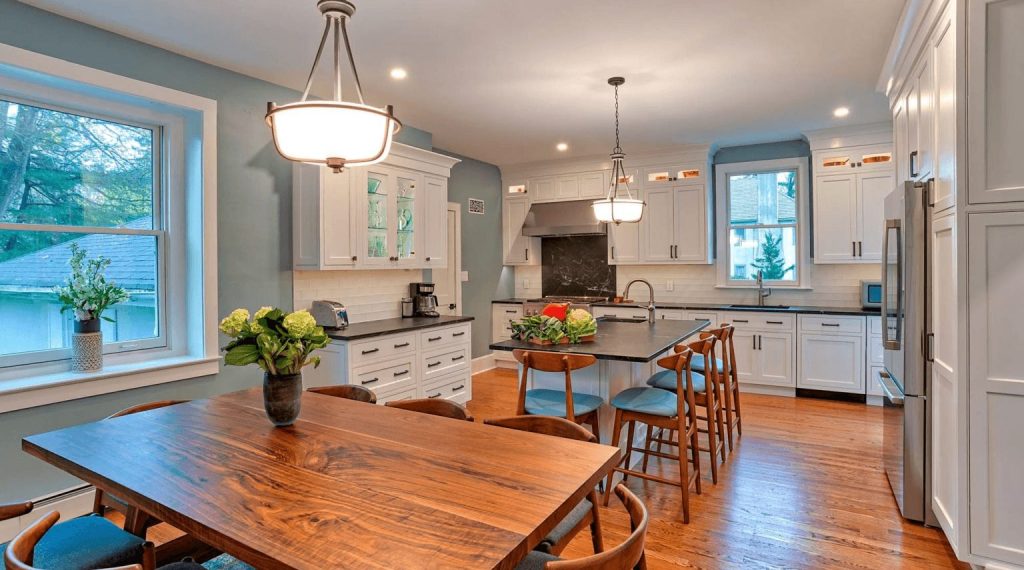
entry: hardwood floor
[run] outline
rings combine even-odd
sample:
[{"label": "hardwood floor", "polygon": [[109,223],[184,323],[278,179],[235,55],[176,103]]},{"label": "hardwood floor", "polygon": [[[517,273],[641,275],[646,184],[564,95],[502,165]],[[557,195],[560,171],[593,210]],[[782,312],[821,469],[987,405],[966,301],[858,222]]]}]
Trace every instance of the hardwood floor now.
[{"label": "hardwood floor", "polygon": [[[720,484],[711,485],[708,455],[702,453],[703,495],[691,494],[691,524],[681,523],[681,502],[678,488],[631,478],[627,485],[643,499],[653,515],[647,539],[647,565],[653,570],[661,568],[969,568],[956,560],[941,530],[903,521],[899,514],[881,465],[881,408],[860,404],[743,394],[744,434],[720,472]],[[516,377],[513,371],[498,369],[475,375],[470,410],[478,420],[515,414]],[[601,511],[606,546],[613,547],[629,534],[627,514],[613,500],[610,507]],[[592,553],[588,532],[582,532],[563,554],[568,558],[580,557]],[[652,472],[664,468],[666,477],[676,473],[674,463],[652,461]]]}]

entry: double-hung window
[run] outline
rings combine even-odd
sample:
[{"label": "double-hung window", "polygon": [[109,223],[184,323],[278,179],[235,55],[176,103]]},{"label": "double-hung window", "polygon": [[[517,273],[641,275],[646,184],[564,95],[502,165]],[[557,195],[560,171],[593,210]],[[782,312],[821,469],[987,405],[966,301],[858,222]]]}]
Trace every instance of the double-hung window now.
[{"label": "double-hung window", "polygon": [[161,256],[166,235],[162,213],[161,128],[112,117],[102,117],[0,95],[0,314],[5,322],[0,328],[0,365],[14,365],[68,358],[73,314],[61,311],[52,289],[67,277],[73,245],[82,249],[89,258],[101,257],[109,260],[106,277],[128,291],[131,298],[108,309],[102,324],[105,353],[160,347],[166,345]]},{"label": "double-hung window", "polygon": [[806,219],[806,159],[799,158],[716,165],[716,192],[718,197],[719,257],[719,284],[726,286],[751,286],[761,277],[764,283],[774,286],[800,287],[806,269],[806,241],[803,230]]}]

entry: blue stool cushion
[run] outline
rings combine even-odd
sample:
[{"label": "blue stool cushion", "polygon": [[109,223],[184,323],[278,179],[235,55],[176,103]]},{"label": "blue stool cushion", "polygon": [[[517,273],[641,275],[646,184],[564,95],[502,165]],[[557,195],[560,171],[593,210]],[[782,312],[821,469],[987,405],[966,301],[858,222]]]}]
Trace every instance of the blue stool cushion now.
[{"label": "blue stool cushion", "polygon": [[[703,354],[694,354],[691,359],[691,369],[697,371],[706,371],[705,359]],[[724,368],[723,361],[718,358],[714,358],[717,365],[717,370],[720,374],[724,372]]]},{"label": "blue stool cushion", "polygon": [[516,566],[516,570],[543,570],[547,562],[560,560],[558,557],[542,552],[536,550],[531,552]]},{"label": "blue stool cushion", "polygon": [[[554,416],[563,418],[567,417],[566,404],[566,395],[564,391],[545,389],[533,389],[526,392],[525,408],[526,414]],[[572,392],[575,416],[580,416],[598,409],[605,401],[599,396]]]},{"label": "blue stool cushion", "polygon": [[[654,387],[673,392],[676,392],[677,386],[676,372],[673,370],[663,370],[653,375],[647,382],[648,385]],[[703,393],[706,389],[706,380],[704,375],[690,371],[694,393]],[[685,387],[685,371],[684,373],[684,389]]]},{"label": "blue stool cushion", "polygon": [[[255,570],[253,567],[227,554],[222,554],[203,564],[202,568],[206,570]],[[165,570],[162,566],[159,570]]]},{"label": "blue stool cushion", "polygon": [[550,547],[557,544],[568,536],[576,526],[580,524],[592,510],[593,506],[591,502],[587,499],[583,499],[541,542],[537,549],[546,552],[550,552]]},{"label": "blue stool cushion", "polygon": [[[657,388],[635,387],[620,392],[612,400],[611,405],[618,409],[635,412],[668,417],[675,417],[677,413],[677,398],[675,393]],[[684,411],[687,405],[684,401]]]},{"label": "blue stool cushion", "polygon": [[[40,568],[64,569],[71,570],[115,567],[141,563],[144,540],[123,530],[100,515],[89,515],[57,523],[51,528],[36,545],[34,552],[33,566]],[[4,544],[0,549],[0,557],[8,545]]]}]

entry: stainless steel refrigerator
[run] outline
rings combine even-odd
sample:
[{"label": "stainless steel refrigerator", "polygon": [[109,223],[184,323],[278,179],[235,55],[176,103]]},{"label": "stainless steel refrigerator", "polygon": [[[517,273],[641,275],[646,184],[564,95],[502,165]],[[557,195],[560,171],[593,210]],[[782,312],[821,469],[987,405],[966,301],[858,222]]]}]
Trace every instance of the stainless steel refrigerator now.
[{"label": "stainless steel refrigerator", "polygon": [[885,369],[873,380],[880,383],[884,394],[883,460],[890,485],[901,512],[905,518],[930,524],[939,524],[931,510],[930,419],[930,351],[932,338],[930,326],[930,274],[928,246],[930,218],[927,202],[929,183],[905,182],[886,197],[884,204],[885,224],[883,243],[881,315]]}]

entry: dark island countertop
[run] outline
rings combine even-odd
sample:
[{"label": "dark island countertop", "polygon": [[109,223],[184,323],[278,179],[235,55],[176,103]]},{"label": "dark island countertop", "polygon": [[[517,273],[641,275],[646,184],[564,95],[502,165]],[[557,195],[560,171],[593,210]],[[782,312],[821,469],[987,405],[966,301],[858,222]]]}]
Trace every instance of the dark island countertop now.
[{"label": "dark island countertop", "polygon": [[[866,309],[858,307],[785,306],[767,306],[722,304],[680,303],[667,302],[661,303],[655,302],[656,309],[677,309],[713,311],[718,312],[763,312],[805,314],[819,314],[865,316],[876,316],[880,313],[878,309]],[[646,308],[647,303],[594,303],[594,307]]]},{"label": "dark island countertop", "polygon": [[601,319],[594,342],[578,344],[566,344],[542,346],[515,340],[504,341],[491,344],[490,349],[509,351],[518,349],[592,355],[602,360],[614,360],[634,362],[650,362],[661,354],[694,335],[709,325],[708,321],[680,320],[682,321],[659,320],[652,324],[642,321],[633,321]]},{"label": "dark island countertop", "polygon": [[437,327],[467,322],[474,320],[473,316],[441,316],[439,317],[422,317],[385,319],[351,324],[347,327],[338,329],[324,329],[328,336],[334,340],[348,341],[371,337]]}]

